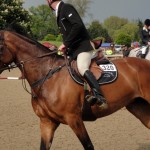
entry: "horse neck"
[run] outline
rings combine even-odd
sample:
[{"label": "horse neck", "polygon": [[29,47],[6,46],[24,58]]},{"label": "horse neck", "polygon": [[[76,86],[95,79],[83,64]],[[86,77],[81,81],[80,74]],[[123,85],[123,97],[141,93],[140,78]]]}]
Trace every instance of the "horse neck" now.
[{"label": "horse neck", "polygon": [[49,56],[38,58],[38,56],[41,56],[45,54],[46,53],[44,53],[37,49],[35,53],[34,52],[30,52],[28,53],[29,49],[26,53],[28,54],[25,54],[27,56],[20,56],[24,54],[24,53],[23,53],[18,56],[17,56],[20,62],[23,62],[23,65],[21,65],[20,69],[25,76],[29,83],[29,84],[40,79],[47,74],[52,66],[55,66],[55,57],[53,56]]},{"label": "horse neck", "polygon": [[[27,60],[30,58],[36,57],[36,56],[40,54],[40,49],[35,47],[37,46],[35,45],[34,45],[28,42],[18,38],[15,38],[15,42],[11,41],[13,42],[9,42],[9,44],[8,44],[11,48],[12,53],[15,55],[16,59],[16,61]],[[42,51],[41,52],[42,54]]]},{"label": "horse neck", "polygon": [[[55,61],[55,57],[54,56],[50,56],[42,57],[39,58],[39,56],[43,56],[45,53],[46,52],[42,52],[39,48],[27,50],[29,49],[25,48],[25,54],[24,51],[17,56],[20,62],[23,62],[24,65],[22,66],[25,68],[20,68],[23,73],[25,73],[26,79],[27,79],[29,83],[33,83],[33,81],[36,81],[40,79],[47,74],[52,66],[54,66]],[[24,56],[25,55],[27,56]]]},{"label": "horse neck", "polygon": [[40,58],[33,61],[32,61],[25,63],[24,68],[25,73],[24,74],[22,67],[21,69],[30,85],[46,76],[50,71],[51,70],[57,69],[55,68],[62,66],[60,65],[64,64],[64,60],[62,59],[57,59],[56,56],[48,56],[46,57]]},{"label": "horse neck", "polygon": [[44,76],[42,75],[46,75],[52,65],[53,65],[55,56],[53,55],[45,57],[39,58],[38,57],[43,55],[49,52],[49,50],[40,44],[24,37],[13,34],[10,34],[7,39],[6,42],[6,43],[12,54],[14,58],[13,60],[16,64],[20,64],[22,62],[23,65],[20,65],[19,68],[21,71],[25,76],[29,83],[29,84],[34,82],[34,81],[38,80]]}]

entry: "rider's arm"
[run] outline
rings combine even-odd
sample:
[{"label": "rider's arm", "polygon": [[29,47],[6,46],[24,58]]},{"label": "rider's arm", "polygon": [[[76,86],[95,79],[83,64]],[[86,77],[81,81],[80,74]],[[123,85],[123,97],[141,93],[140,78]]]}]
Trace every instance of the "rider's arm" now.
[{"label": "rider's arm", "polygon": [[68,6],[65,13],[65,16],[70,23],[71,25],[71,29],[69,33],[64,42],[64,45],[65,43],[66,47],[70,47],[73,43],[81,40],[80,38],[82,31],[82,30],[84,27],[83,23],[79,15],[75,9],[71,6]]}]

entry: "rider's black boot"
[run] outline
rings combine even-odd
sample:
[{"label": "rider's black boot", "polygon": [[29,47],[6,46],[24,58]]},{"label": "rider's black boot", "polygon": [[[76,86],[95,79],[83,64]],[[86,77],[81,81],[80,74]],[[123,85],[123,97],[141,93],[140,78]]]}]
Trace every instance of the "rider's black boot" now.
[{"label": "rider's black boot", "polygon": [[89,102],[92,104],[95,103],[98,105],[100,106],[98,107],[105,108],[105,110],[108,106],[106,100],[100,91],[100,88],[98,83],[95,77],[91,71],[87,70],[84,74],[84,77],[87,82],[91,88],[94,95],[90,100]]},{"label": "rider's black boot", "polygon": [[147,54],[141,54],[141,58],[143,58],[144,59],[146,55]]}]

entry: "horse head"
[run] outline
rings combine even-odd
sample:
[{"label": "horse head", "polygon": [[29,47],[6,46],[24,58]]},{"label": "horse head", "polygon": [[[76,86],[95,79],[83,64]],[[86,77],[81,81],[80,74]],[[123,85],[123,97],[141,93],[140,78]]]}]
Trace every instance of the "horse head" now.
[{"label": "horse head", "polygon": [[[27,74],[31,74],[31,72],[37,71],[37,70],[42,73],[40,75],[42,76],[43,71],[45,75],[49,68],[49,67],[46,68],[42,67],[43,66],[46,64],[48,64],[52,66],[54,66],[54,63],[59,63],[55,60],[60,58],[56,56],[57,51],[51,51],[46,47],[38,42],[30,39],[24,36],[17,33],[3,30],[1,30],[0,33],[0,73],[1,73],[5,70],[7,70],[18,67],[20,70]],[[41,66],[41,67],[39,67],[39,63]],[[38,69],[41,68],[41,70]]]},{"label": "horse head", "polygon": [[8,46],[9,40],[7,39],[9,35],[7,31],[0,31],[0,72],[1,74],[4,70],[9,69],[9,65],[14,61],[14,57],[10,47]]},{"label": "horse head", "polygon": [[17,53],[20,49],[19,50],[20,45],[24,45],[23,46],[26,44],[21,44],[18,37],[20,36],[18,35],[17,34],[17,33],[9,31],[3,30],[1,30],[0,33],[0,74],[5,70],[10,70],[10,69],[18,67],[16,63],[18,63],[19,60],[17,60]]}]

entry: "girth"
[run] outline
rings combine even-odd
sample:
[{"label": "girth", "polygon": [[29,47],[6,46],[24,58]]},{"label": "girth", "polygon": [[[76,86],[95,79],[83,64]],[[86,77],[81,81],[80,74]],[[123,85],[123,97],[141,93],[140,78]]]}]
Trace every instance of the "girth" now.
[{"label": "girth", "polygon": [[43,77],[37,81],[32,84],[31,83],[31,87],[32,89],[37,87],[38,86],[43,84],[45,80],[46,80],[51,77],[52,77],[53,74],[61,70],[66,64],[61,65],[63,66],[59,66],[53,69],[54,70],[49,70],[49,71],[46,76]]}]

